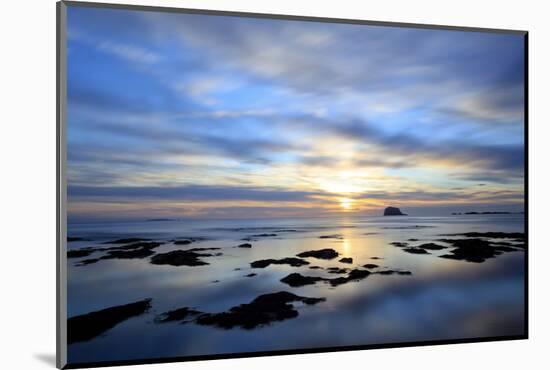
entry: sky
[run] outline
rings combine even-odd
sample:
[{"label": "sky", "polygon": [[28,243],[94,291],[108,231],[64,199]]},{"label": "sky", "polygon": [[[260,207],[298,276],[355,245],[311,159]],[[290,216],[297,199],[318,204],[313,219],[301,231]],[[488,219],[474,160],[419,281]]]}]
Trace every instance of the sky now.
[{"label": "sky", "polygon": [[523,211],[524,168],[524,47],[521,35],[217,16],[68,6],[68,109],[68,213],[70,221],[125,220],[156,218],[247,218],[381,215],[385,206],[395,206],[412,215],[427,215],[469,211]]}]

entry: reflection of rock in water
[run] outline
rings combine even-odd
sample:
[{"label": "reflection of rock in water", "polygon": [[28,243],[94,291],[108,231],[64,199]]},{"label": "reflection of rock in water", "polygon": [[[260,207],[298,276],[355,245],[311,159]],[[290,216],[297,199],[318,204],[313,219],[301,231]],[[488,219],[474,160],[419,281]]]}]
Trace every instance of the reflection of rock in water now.
[{"label": "reflection of rock in water", "polygon": [[67,320],[67,340],[68,344],[85,341],[92,339],[131,317],[140,315],[144,313],[150,308],[151,299],[145,299],[137,302],[124,305],[112,307],[82,315],[73,317]]},{"label": "reflection of rock in water", "polygon": [[203,313],[198,311],[192,310],[187,307],[164,313],[157,318],[157,322],[176,321],[182,321],[189,316],[196,316],[194,322],[200,325],[213,326],[225,329],[231,329],[235,327],[239,327],[245,329],[252,329],[270,324],[277,321],[281,321],[297,317],[299,314],[291,303],[296,302],[301,302],[307,305],[312,305],[326,300],[323,298],[312,298],[299,296],[285,291],[275,293],[266,294],[259,296],[249,303],[233,307],[227,311],[219,313]]}]

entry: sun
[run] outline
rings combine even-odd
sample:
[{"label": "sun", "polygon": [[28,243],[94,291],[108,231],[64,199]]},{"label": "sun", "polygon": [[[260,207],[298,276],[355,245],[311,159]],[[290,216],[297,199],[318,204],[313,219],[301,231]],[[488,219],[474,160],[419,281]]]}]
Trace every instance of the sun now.
[{"label": "sun", "polygon": [[341,208],[345,210],[349,210],[352,206],[353,201],[351,199],[347,198],[341,198],[340,200],[340,204]]}]

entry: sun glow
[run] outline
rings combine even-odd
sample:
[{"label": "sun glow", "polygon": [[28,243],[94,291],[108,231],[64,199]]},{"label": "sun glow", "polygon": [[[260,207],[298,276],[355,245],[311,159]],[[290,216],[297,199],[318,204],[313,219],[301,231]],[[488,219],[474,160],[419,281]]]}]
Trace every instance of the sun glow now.
[{"label": "sun glow", "polygon": [[341,198],[340,201],[340,205],[344,210],[348,210],[351,209],[353,202],[351,199],[347,198]]}]

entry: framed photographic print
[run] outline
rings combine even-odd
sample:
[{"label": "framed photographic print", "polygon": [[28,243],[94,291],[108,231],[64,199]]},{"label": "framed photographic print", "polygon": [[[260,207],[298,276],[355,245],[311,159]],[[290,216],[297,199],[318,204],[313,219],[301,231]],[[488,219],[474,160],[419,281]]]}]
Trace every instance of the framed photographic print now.
[{"label": "framed photographic print", "polygon": [[77,2],[58,2],[58,337],[58,368],[72,368],[518,339],[527,339],[527,32],[383,22]]}]

